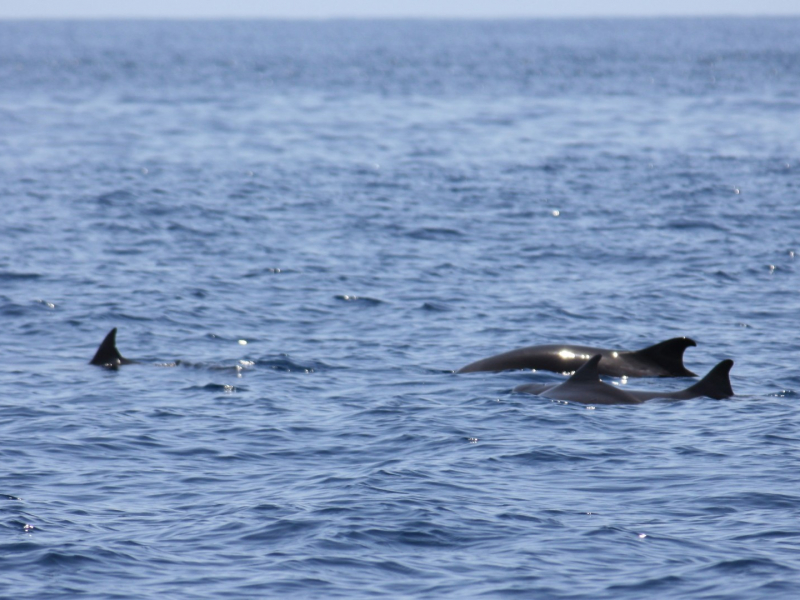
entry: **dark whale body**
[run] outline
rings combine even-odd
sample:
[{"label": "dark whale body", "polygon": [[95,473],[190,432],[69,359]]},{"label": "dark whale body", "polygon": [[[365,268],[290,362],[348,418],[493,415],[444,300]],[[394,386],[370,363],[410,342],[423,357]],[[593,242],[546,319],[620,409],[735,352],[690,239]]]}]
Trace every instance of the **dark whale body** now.
[{"label": "dark whale body", "polygon": [[135,364],[136,361],[129,360],[123,357],[119,352],[116,346],[116,338],[117,328],[113,328],[107,335],[101,344],[89,364],[111,369],[115,369],[122,365],[131,364]]},{"label": "dark whale body", "polygon": [[715,399],[724,399],[734,395],[730,382],[729,373],[734,361],[728,359],[721,361],[701,380],[686,389],[674,392],[657,392],[642,390],[629,390],[606,384],[599,379],[598,367],[605,359],[599,354],[593,357],[565,382],[558,384],[525,384],[515,388],[514,392],[537,394],[547,398],[591,404],[638,404],[654,398],[682,400],[705,396]]},{"label": "dark whale body", "polygon": [[696,375],[684,367],[683,354],[687,347],[696,346],[696,342],[689,338],[681,337],[667,340],[637,351],[611,350],[584,346],[564,344],[531,346],[511,351],[474,362],[458,370],[457,373],[527,369],[544,370],[562,373],[575,372],[593,356],[598,355],[602,357],[598,370],[599,374],[621,377],[679,377]]}]

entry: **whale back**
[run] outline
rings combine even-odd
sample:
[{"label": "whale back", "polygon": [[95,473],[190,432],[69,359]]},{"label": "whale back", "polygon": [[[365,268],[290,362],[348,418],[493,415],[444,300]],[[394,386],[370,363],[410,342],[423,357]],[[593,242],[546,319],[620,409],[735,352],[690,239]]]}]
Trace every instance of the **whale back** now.
[{"label": "whale back", "polygon": [[683,390],[672,392],[661,392],[645,390],[625,390],[629,394],[640,401],[644,401],[657,398],[677,400],[686,400],[701,397],[708,397],[714,399],[724,399],[735,395],[732,389],[729,377],[729,373],[733,364],[733,360],[727,359],[720,362],[713,368],[699,381]]},{"label": "whale back", "polygon": [[525,369],[544,370],[562,373],[574,373],[589,359],[596,354],[600,354],[603,358],[598,367],[598,372],[603,375],[637,377],[688,377],[696,375],[684,367],[683,358],[685,348],[697,345],[691,338],[681,337],[667,340],[640,350],[628,351],[623,350],[619,351],[572,344],[553,344],[532,346],[516,349],[470,363],[456,372],[461,373]]},{"label": "whale back", "polygon": [[[602,355],[596,354],[575,372],[568,380],[563,383],[538,392],[541,396],[553,399],[572,401],[588,404],[637,404],[641,401],[620,389],[602,382],[599,377],[598,364],[602,360]],[[518,389],[516,391],[526,391],[533,393],[528,389]]]},{"label": "whale back", "polygon": [[530,393],[553,399],[573,401],[590,404],[636,404],[655,398],[682,400],[700,397],[708,397],[714,399],[724,399],[734,395],[729,378],[729,373],[734,362],[728,359],[721,361],[701,380],[686,389],[674,392],[663,392],[644,390],[625,390],[606,384],[599,379],[598,366],[602,356],[595,355],[564,383],[556,385],[526,384],[514,388],[515,392]]}]

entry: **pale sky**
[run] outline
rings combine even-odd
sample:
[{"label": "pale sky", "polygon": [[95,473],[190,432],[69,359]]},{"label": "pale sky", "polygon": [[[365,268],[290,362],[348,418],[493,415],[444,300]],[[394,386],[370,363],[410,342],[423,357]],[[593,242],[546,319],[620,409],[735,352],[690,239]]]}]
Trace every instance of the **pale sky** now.
[{"label": "pale sky", "polygon": [[671,16],[726,15],[737,16],[800,15],[800,0],[473,0],[225,0],[221,1],[203,0],[0,0],[0,19],[15,18],[227,18],[383,18],[406,17],[437,18],[583,17],[604,16]]}]

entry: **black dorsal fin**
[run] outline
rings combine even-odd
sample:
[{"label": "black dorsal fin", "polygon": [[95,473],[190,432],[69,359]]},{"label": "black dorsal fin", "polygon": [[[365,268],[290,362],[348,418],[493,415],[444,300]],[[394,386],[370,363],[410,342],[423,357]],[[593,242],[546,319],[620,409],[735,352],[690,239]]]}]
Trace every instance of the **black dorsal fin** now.
[{"label": "black dorsal fin", "polygon": [[113,328],[107,335],[99,347],[90,364],[102,366],[116,366],[127,362],[121,355],[116,347],[116,339],[117,328]]},{"label": "black dorsal fin", "polygon": [[729,378],[729,373],[734,363],[731,359],[726,359],[717,364],[709,373],[698,382],[686,390],[698,396],[705,396],[714,399],[722,399],[730,397],[734,395]]},{"label": "black dorsal fin", "polygon": [[574,383],[583,382],[595,382],[599,381],[598,364],[601,359],[601,355],[598,354],[594,356],[582,366],[569,378],[568,382]]},{"label": "black dorsal fin", "polygon": [[633,353],[657,364],[667,370],[671,376],[696,376],[696,374],[686,369],[683,363],[683,355],[686,348],[697,345],[695,341],[686,337],[679,337],[670,339],[653,345]]}]

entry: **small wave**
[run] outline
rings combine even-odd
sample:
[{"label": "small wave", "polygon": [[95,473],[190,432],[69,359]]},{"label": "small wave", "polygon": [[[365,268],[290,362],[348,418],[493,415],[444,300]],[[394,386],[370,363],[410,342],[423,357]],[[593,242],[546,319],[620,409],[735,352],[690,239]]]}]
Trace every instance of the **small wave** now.
[{"label": "small wave", "polygon": [[182,413],[173,410],[158,408],[153,411],[150,416],[157,418],[183,418],[185,415]]},{"label": "small wave", "polygon": [[245,273],[244,278],[255,278],[263,276],[267,276],[277,274],[287,273],[287,270],[275,267],[269,267],[265,268],[257,269]]},{"label": "small wave", "polygon": [[[173,447],[165,450],[166,453],[171,455],[187,457],[202,456],[207,456],[216,457],[220,455],[220,453],[217,449],[200,446],[196,446],[194,447],[179,447],[177,448]],[[216,480],[216,478],[209,478],[209,480]]]},{"label": "small wave", "polygon": [[582,314],[570,311],[566,309],[562,308],[556,309],[558,313],[564,316],[576,319],[591,320],[595,317],[589,314]]},{"label": "small wave", "polygon": [[[202,229],[198,227],[194,227],[182,222],[171,222],[166,225],[166,231],[180,234],[181,233],[186,233],[192,236],[195,236],[207,238],[211,237],[216,233],[210,229]],[[155,240],[147,240],[148,247],[151,247]]]},{"label": "small wave", "polygon": [[38,279],[42,277],[42,275],[38,273],[18,272],[12,271],[0,271],[0,281],[10,282],[13,281],[20,281],[27,280]]},{"label": "small wave", "polygon": [[204,370],[220,372],[240,373],[253,367],[254,362],[241,360],[236,364],[228,364],[201,362],[193,362],[181,360],[177,360],[172,362],[168,362],[156,363],[156,366],[169,368],[178,367],[182,367],[200,370]]},{"label": "small wave", "polygon": [[259,367],[265,367],[276,371],[287,372],[291,372],[312,373],[316,371],[328,367],[324,363],[318,362],[311,364],[302,364],[294,361],[286,355],[281,356],[256,360],[255,364]]},{"label": "small wave", "polygon": [[11,317],[20,317],[24,315],[28,312],[28,308],[20,305],[13,302],[8,301],[3,303],[0,307],[0,314]]},{"label": "small wave", "polygon": [[448,312],[451,310],[450,307],[445,304],[433,302],[426,302],[421,306],[422,310],[434,312]]},{"label": "small wave", "polygon": [[420,240],[439,241],[463,237],[463,233],[457,230],[446,228],[421,228],[413,230],[407,233],[407,237]]},{"label": "small wave", "polygon": [[740,558],[720,561],[703,569],[704,572],[712,571],[716,572],[721,571],[729,575],[734,574],[756,574],[765,575],[773,573],[778,570],[783,571],[789,571],[788,567],[770,559],[761,557],[755,557],[753,558]]},{"label": "small wave", "polygon": [[534,450],[532,451],[501,456],[502,459],[508,459],[528,464],[532,464],[544,462],[575,462],[588,460],[588,457],[581,456],[573,454],[569,454],[552,450]]},{"label": "small wave", "polygon": [[642,581],[629,584],[611,585],[608,589],[620,597],[627,597],[623,592],[637,592],[646,596],[653,594],[658,596],[657,592],[660,590],[666,593],[668,590],[672,590],[684,582],[683,578],[673,575],[667,575],[665,576],[649,578]]},{"label": "small wave", "polygon": [[37,562],[42,566],[50,567],[55,566],[63,567],[65,566],[74,568],[85,563],[93,563],[97,562],[97,558],[81,554],[53,551],[49,551],[42,556]]},{"label": "small wave", "polygon": [[752,540],[780,539],[792,538],[796,538],[800,537],[800,531],[790,531],[776,530],[774,531],[765,531],[754,533],[736,536],[733,539],[741,541]]},{"label": "small wave", "polygon": [[721,452],[713,452],[706,449],[698,448],[694,446],[685,445],[683,446],[679,446],[675,448],[675,452],[679,455],[684,456],[704,456],[713,457],[717,456],[722,457],[726,455]]},{"label": "small wave", "polygon": [[269,190],[268,186],[258,183],[247,183],[236,190],[228,194],[228,199],[241,200],[248,199],[255,195],[265,195]]},{"label": "small wave", "polygon": [[148,315],[136,315],[128,313],[110,311],[99,315],[97,318],[104,321],[113,323],[122,320],[128,321],[147,322],[158,320],[152,314]]},{"label": "small wave", "polygon": [[622,527],[609,525],[604,525],[591,529],[587,530],[581,534],[587,537],[626,535],[633,535],[631,532]]},{"label": "small wave", "polygon": [[727,232],[728,230],[719,224],[708,221],[686,220],[675,220],[667,223],[667,227],[671,229],[682,230],[696,230],[705,229],[722,232]]},{"label": "small wave", "polygon": [[135,198],[134,194],[126,190],[117,190],[109,192],[97,196],[95,200],[99,205],[111,206],[131,201]]},{"label": "small wave", "polygon": [[374,543],[429,548],[444,548],[462,545],[462,539],[457,535],[452,534],[445,528],[432,527],[429,523],[419,521],[406,523],[404,529],[390,528],[375,528],[365,529],[348,537],[358,540],[368,540]]},{"label": "small wave", "polygon": [[368,297],[363,296],[347,295],[336,295],[334,298],[341,301],[360,304],[364,305],[375,306],[386,303],[384,301],[379,299]]},{"label": "small wave", "polygon": [[795,509],[800,503],[800,497],[792,495],[764,492],[743,492],[745,493],[731,494],[709,498],[708,501],[715,506],[720,507],[729,507],[733,508],[740,507],[744,509],[751,510],[755,508],[766,509]]},{"label": "small wave", "polygon": [[504,512],[497,515],[497,518],[503,520],[524,522],[531,523],[546,523],[547,520],[532,515],[512,512]]},{"label": "small wave", "polygon": [[247,388],[243,386],[237,386],[226,384],[209,383],[203,386],[192,386],[183,389],[187,391],[204,391],[206,392],[232,394],[242,391],[247,391]]},{"label": "small wave", "polygon": [[722,270],[719,270],[714,273],[714,275],[717,279],[734,282],[739,280],[735,277]]},{"label": "small wave", "polygon": [[280,542],[291,536],[314,531],[324,526],[325,521],[315,519],[311,520],[293,519],[281,519],[262,528],[258,531],[241,537],[243,541],[268,542]]}]

